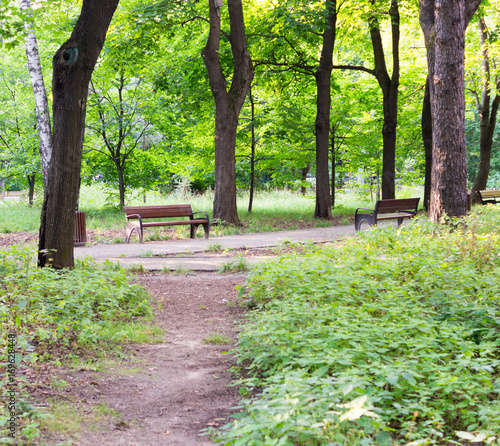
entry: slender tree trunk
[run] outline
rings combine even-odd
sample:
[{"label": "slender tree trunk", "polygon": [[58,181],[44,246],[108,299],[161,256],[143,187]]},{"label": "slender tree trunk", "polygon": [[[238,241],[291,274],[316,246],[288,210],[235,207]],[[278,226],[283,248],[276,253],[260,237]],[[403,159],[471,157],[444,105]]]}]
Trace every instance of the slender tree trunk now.
[{"label": "slender tree trunk", "polygon": [[305,184],[305,183],[307,180],[307,174],[308,174],[310,169],[310,165],[307,165],[307,166],[301,169],[301,195],[305,196],[307,192],[307,188]]},{"label": "slender tree trunk", "polygon": [[392,37],[392,57],[393,61],[392,72],[392,78],[388,75],[379,23],[374,16],[370,21],[370,32],[374,56],[375,67],[374,72],[383,93],[383,110],[384,120],[382,132],[383,138],[382,196],[383,199],[391,199],[395,198],[395,170],[396,148],[396,137],[398,110],[398,100],[400,69],[399,54],[399,40],[400,36],[399,23],[400,18],[399,13],[398,0],[392,0],[390,10]]},{"label": "slender tree trunk", "polygon": [[123,209],[125,205],[125,192],[126,190],[124,174],[124,167],[121,163],[120,161],[116,162],[115,161],[116,170],[117,168],[119,187],[119,192],[120,210],[124,210]]},{"label": "slender tree trunk", "polygon": [[422,126],[422,135],[425,153],[425,169],[424,192],[424,208],[428,211],[430,208],[430,195],[431,185],[432,163],[432,149],[433,145],[432,140],[432,123],[431,102],[431,98],[429,82],[429,77],[428,75],[426,82],[423,104],[422,111],[421,128]]},{"label": "slender tree trunk", "polygon": [[[495,131],[498,108],[500,104],[500,96],[497,91],[491,104],[491,85],[490,62],[487,46],[487,29],[483,18],[478,19],[478,27],[482,49],[482,59],[483,81],[481,96],[477,102],[477,107],[480,117],[480,154],[478,170],[474,182],[471,193],[473,202],[478,204],[481,200],[478,191],[482,190],[486,188],[489,175],[493,137]],[[499,82],[495,82],[496,89]]]},{"label": "slender tree trunk", "polygon": [[336,174],[336,159],[335,136],[335,132],[332,132],[331,141],[331,149],[330,147],[331,153],[331,206],[333,210],[335,207],[335,190],[336,186],[335,182]]},{"label": "slender tree trunk", "polygon": [[254,194],[255,180],[255,151],[256,147],[255,130],[255,105],[252,93],[252,90],[250,86],[249,91],[249,97],[251,108],[251,146],[250,169],[250,184],[249,201],[248,212],[251,213],[252,211]]},{"label": "slender tree trunk", "polygon": [[317,89],[317,113],[315,125],[316,145],[316,205],[314,214],[314,218],[331,219],[331,202],[329,178],[329,144],[331,93],[331,75],[333,67],[333,51],[335,42],[337,13],[336,8],[336,0],[326,0],[326,6],[327,14],[323,38],[323,45],[318,68],[315,74]]},{"label": "slender tree trunk", "polygon": [[35,182],[36,176],[34,173],[32,175],[28,175],[27,178],[29,188],[28,191],[28,207],[32,207],[34,199]]},{"label": "slender tree trunk", "polygon": [[74,264],[73,246],[75,213],[78,197],[85,122],[86,104],[90,79],[105,40],[107,30],[119,0],[84,0],[81,13],[70,37],[55,54],[53,60],[53,123],[54,127],[52,160],[49,168],[48,185],[45,191],[42,209],[39,243],[39,266],[51,266],[55,268],[72,268]]},{"label": "slender tree trunk", "polygon": [[[30,24],[25,22],[24,26],[26,33],[26,38],[25,43],[28,67],[36,106],[36,114],[39,139],[39,150],[41,157],[44,190],[47,188],[47,181],[52,152],[52,137],[49,108],[38,49],[37,39],[31,28]],[[31,0],[21,0],[21,8],[31,17]]]}]

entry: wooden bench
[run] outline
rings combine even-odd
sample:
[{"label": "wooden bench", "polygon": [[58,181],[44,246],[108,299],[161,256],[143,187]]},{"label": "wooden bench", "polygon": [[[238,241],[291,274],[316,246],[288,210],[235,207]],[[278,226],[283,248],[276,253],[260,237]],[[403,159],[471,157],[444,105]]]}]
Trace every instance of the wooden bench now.
[{"label": "wooden bench", "polygon": [[481,203],[484,205],[491,203],[491,204],[495,204],[499,202],[500,202],[500,190],[481,190],[479,192],[481,199]]},{"label": "wooden bench", "polygon": [[[136,229],[138,233],[140,243],[143,243],[143,227],[153,227],[179,225],[190,225],[190,237],[195,239],[195,234],[198,226],[203,225],[205,232],[205,239],[209,238],[210,223],[208,214],[205,212],[199,212],[193,213],[191,205],[171,205],[149,206],[130,206],[124,207],[125,215],[127,221],[126,234],[126,243],[129,243],[132,232]],[[188,220],[174,220],[145,222],[142,220],[149,219],[178,218],[177,217],[188,217]],[[193,217],[198,214],[204,214],[204,217]]]},{"label": "wooden bench", "polygon": [[[417,213],[419,198],[408,198],[406,199],[390,199],[377,201],[374,209],[358,208],[355,213],[355,230],[358,231],[363,221],[367,222],[371,226],[376,226],[378,221],[381,220],[398,219],[398,227],[402,224],[404,219],[415,217]],[[361,210],[370,211],[370,213],[357,213]]]}]

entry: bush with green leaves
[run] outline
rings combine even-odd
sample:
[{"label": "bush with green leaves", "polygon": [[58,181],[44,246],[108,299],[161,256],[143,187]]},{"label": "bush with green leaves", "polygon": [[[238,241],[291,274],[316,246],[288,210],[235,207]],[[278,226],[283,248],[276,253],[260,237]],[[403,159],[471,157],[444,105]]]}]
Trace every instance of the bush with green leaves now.
[{"label": "bush with green leaves", "polygon": [[249,376],[239,382],[241,392],[246,398],[235,421],[221,431],[219,440],[228,445],[431,445],[464,444],[472,440],[500,445],[500,258],[499,211],[492,207],[482,207],[464,221],[438,225],[419,219],[398,229],[392,227],[368,231],[334,246],[313,248],[299,256],[288,255],[259,267],[247,281],[248,299],[256,307],[239,338],[237,353],[239,363],[247,368]]},{"label": "bush with green leaves", "polygon": [[[117,323],[128,327],[131,320],[144,325],[144,316],[152,315],[147,292],[139,286],[131,284],[124,270],[111,263],[100,266],[89,260],[78,262],[76,269],[59,271],[47,268],[40,269],[36,267],[35,251],[26,248],[14,247],[0,253],[0,350],[7,353],[9,338],[16,337],[15,365],[19,371],[16,376],[18,436],[26,444],[35,444],[39,434],[39,419],[46,415],[32,404],[29,394],[29,382],[24,379],[21,370],[35,366],[41,360],[61,361],[68,354],[72,356],[90,352],[100,357],[124,341],[122,333],[116,330]],[[0,366],[0,399],[7,402],[9,376],[7,369],[6,355]],[[3,432],[9,417],[6,404],[0,406],[0,432]],[[10,438],[0,435],[0,443],[8,442]]]},{"label": "bush with green leaves", "polygon": [[146,290],[137,285],[131,285],[125,271],[109,261],[101,267],[91,260],[79,262],[76,269],[63,271],[36,267],[34,252],[28,249],[14,247],[6,251],[0,252],[0,315],[3,331],[11,329],[17,331],[19,337],[31,342],[46,344],[56,343],[67,346],[70,341],[84,347],[91,346],[99,341],[99,334],[109,322],[117,320],[129,320],[135,317],[148,315],[151,311]]}]

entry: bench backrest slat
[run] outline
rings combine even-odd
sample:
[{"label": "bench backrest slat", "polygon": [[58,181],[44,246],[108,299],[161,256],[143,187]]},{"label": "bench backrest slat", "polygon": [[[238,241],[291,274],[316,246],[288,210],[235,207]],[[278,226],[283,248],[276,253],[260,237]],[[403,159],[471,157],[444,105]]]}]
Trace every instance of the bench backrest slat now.
[{"label": "bench backrest slat", "polygon": [[480,192],[479,190],[482,199],[495,198],[499,198],[500,196],[500,190],[481,190]]},{"label": "bench backrest slat", "polygon": [[185,205],[175,205],[153,206],[130,206],[124,207],[125,215],[126,213],[127,218],[137,218],[135,217],[129,217],[130,215],[135,214],[139,214],[143,218],[158,218],[181,217],[185,217],[194,215],[190,204]]},{"label": "bench backrest slat", "polygon": [[418,206],[419,198],[408,198],[404,199],[393,199],[381,200],[377,202],[375,209],[375,213],[391,213],[408,210],[414,212],[416,211]]}]

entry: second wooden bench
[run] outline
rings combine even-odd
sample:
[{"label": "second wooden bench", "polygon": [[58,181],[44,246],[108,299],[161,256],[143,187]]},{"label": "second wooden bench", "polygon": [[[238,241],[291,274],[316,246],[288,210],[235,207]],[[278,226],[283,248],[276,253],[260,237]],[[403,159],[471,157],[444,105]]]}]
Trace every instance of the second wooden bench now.
[{"label": "second wooden bench", "polygon": [[[193,213],[191,205],[188,204],[184,205],[170,205],[148,206],[130,206],[124,207],[125,215],[127,223],[126,232],[126,243],[128,243],[135,228],[138,233],[140,243],[143,243],[143,227],[153,227],[177,225],[190,225],[190,237],[195,238],[196,229],[200,225],[204,226],[205,234],[205,238],[209,239],[210,224],[209,217],[206,212],[199,212]],[[187,217],[187,220],[178,220],[156,221],[144,222],[145,219],[179,218],[177,217]],[[199,214],[205,215],[202,217],[194,217]]]},{"label": "second wooden bench", "polygon": [[495,204],[500,202],[500,190],[481,190],[479,192],[481,199],[481,203],[485,205],[491,203],[491,204]]},{"label": "second wooden bench", "polygon": [[[398,226],[400,226],[405,218],[411,218],[416,216],[418,208],[419,198],[407,198],[405,199],[390,199],[377,201],[374,209],[358,208],[355,213],[355,230],[359,231],[362,222],[366,222],[371,226],[376,226],[378,221],[381,220],[398,219]],[[370,211],[370,213],[357,213],[361,210],[366,211]]]}]

